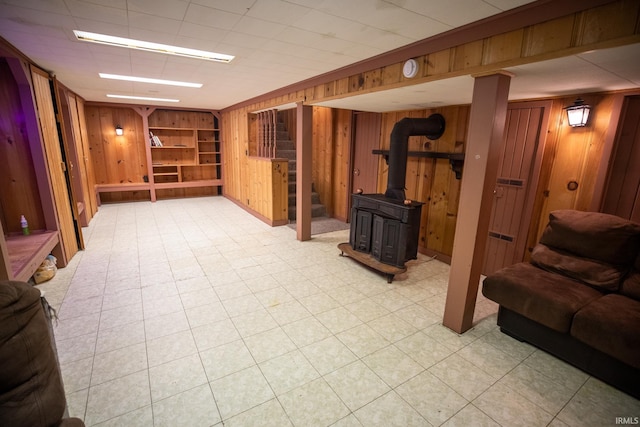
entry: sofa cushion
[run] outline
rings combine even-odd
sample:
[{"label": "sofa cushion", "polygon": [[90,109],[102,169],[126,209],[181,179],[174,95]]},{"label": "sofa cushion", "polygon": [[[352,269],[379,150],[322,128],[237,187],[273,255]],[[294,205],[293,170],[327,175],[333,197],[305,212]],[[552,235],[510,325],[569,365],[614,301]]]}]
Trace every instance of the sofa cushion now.
[{"label": "sofa cushion", "polygon": [[33,427],[58,425],[65,411],[65,394],[52,345],[48,325],[41,302],[41,295],[39,290],[26,283],[20,282],[0,282],[0,418],[2,425],[13,426],[28,426]]},{"label": "sofa cushion", "polygon": [[520,263],[502,269],[487,277],[483,282],[482,291],[483,295],[508,309],[559,332],[564,333],[569,332],[574,314],[588,303],[601,297],[602,293],[573,279],[541,269],[529,263]]},{"label": "sofa cushion", "polygon": [[610,264],[596,260],[582,257],[557,249],[551,248],[543,244],[538,244],[534,248],[531,254],[531,263],[543,269],[561,274],[583,282],[606,291],[618,291],[623,276],[628,272],[628,267]]},{"label": "sofa cushion", "polygon": [[540,239],[539,243],[583,257],[597,260],[615,265],[629,265],[633,263],[640,247],[640,225],[616,216],[597,212],[587,212],[572,210],[557,210],[551,212],[549,216],[550,220]]},{"label": "sofa cushion", "polygon": [[628,275],[624,280],[620,288],[619,293],[634,299],[640,301],[640,253],[636,258],[634,265],[631,271]]},{"label": "sofa cushion", "polygon": [[640,369],[640,318],[640,302],[617,294],[609,294],[590,303],[576,313],[571,330],[571,335],[584,343],[624,362],[636,368]]},{"label": "sofa cushion", "polygon": [[619,293],[630,298],[640,301],[640,271],[634,270],[626,277],[621,286]]}]

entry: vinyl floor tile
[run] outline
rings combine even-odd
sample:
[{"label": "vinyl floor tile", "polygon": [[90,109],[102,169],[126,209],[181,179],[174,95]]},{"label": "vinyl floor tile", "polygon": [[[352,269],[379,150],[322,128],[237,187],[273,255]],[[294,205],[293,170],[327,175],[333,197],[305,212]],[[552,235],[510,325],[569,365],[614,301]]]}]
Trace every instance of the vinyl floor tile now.
[{"label": "vinyl floor tile", "polygon": [[83,228],[85,247],[51,280],[40,286],[59,315],[54,331],[70,415],[83,418],[87,426],[149,427],[170,425],[209,426],[331,426],[335,427],[404,426],[527,426],[574,427],[615,425],[616,417],[640,416],[639,402],[542,351],[502,334],[496,324],[497,305],[479,293],[472,329],[460,335],[442,325],[450,266],[422,255],[407,263],[408,271],[389,284],[385,278],[338,254],[337,244],[348,240],[349,230],[314,235],[310,242],[297,242],[295,229],[268,226],[223,197],[200,198],[102,205],[88,227]]}]

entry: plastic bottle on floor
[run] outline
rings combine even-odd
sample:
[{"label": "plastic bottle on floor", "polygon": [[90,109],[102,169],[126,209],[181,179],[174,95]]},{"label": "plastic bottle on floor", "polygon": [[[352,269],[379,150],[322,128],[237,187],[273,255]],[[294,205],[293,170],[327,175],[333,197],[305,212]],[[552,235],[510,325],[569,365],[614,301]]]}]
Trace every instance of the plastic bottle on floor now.
[{"label": "plastic bottle on floor", "polygon": [[23,235],[29,235],[30,233],[29,226],[28,228],[28,223],[24,215],[22,215],[20,221]]}]

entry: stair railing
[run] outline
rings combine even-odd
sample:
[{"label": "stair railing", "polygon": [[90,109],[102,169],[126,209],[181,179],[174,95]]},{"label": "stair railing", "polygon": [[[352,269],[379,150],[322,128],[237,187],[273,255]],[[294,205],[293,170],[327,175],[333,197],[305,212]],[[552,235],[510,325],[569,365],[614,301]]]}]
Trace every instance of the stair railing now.
[{"label": "stair railing", "polygon": [[277,109],[263,111],[258,113],[258,156],[265,158],[276,158],[277,119]]}]

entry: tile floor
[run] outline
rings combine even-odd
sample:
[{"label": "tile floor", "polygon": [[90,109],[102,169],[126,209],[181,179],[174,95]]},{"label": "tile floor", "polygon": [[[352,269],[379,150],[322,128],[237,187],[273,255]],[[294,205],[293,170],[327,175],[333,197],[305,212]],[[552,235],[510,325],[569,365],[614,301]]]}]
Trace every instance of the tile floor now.
[{"label": "tile floor", "polygon": [[640,402],[530,346],[507,337],[496,328],[496,305],[479,295],[475,327],[461,336],[441,325],[449,266],[422,256],[409,264],[409,271],[388,285],[386,279],[339,255],[337,244],[348,240],[348,230],[318,235],[308,242],[298,242],[291,227],[269,227],[221,196],[205,198],[104,205],[84,233],[86,246],[54,279],[40,286],[60,317],[55,332],[71,416],[83,418],[88,426],[478,426],[614,426],[616,417],[640,416]]}]

